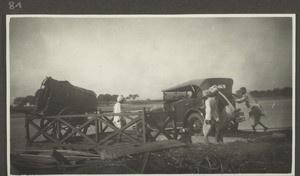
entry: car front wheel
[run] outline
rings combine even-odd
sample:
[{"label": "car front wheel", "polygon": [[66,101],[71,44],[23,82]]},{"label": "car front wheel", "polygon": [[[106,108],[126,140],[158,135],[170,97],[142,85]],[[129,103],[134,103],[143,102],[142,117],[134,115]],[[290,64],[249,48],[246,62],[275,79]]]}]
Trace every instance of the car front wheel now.
[{"label": "car front wheel", "polygon": [[187,119],[187,128],[188,128],[190,133],[193,134],[198,133],[196,134],[201,134],[202,136],[202,130],[203,126],[204,118],[200,113],[193,113],[189,115]]}]

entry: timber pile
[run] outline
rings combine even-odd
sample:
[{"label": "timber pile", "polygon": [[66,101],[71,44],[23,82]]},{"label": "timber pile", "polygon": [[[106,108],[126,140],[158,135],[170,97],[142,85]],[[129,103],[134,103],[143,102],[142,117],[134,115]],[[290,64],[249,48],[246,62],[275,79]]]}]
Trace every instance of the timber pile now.
[{"label": "timber pile", "polygon": [[94,160],[98,160],[100,159],[100,155],[91,153],[91,152],[74,151],[68,150],[57,150],[53,149],[51,150],[14,150],[11,154],[11,165],[20,170],[39,169],[53,169],[64,170],[68,168],[76,168],[85,165],[85,161]]},{"label": "timber pile", "polygon": [[187,145],[183,143],[175,140],[169,140],[165,141],[160,141],[152,142],[141,144],[130,144],[124,145],[124,143],[121,143],[118,145],[107,146],[103,148],[96,152],[67,150],[52,149],[50,150],[16,150],[12,151],[11,156],[11,165],[19,170],[25,171],[27,173],[34,174],[37,169],[37,171],[44,170],[46,171],[43,173],[49,173],[49,168],[53,174],[53,170],[57,170],[59,173],[64,172],[67,170],[89,165],[92,162],[100,162],[109,159],[113,159],[125,156],[143,153],[146,153],[142,171],[142,173],[145,168],[147,163],[149,152],[178,147],[182,147]]}]

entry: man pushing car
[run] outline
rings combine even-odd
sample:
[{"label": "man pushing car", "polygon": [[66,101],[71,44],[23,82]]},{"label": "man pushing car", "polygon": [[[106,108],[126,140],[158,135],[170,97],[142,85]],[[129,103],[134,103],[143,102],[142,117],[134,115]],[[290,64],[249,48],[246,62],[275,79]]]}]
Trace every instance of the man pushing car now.
[{"label": "man pushing car", "polygon": [[[203,125],[203,134],[205,138],[206,142],[208,142],[208,135],[211,131],[213,129],[215,130],[215,134],[216,142],[223,142],[222,140],[222,136],[221,132],[223,127],[234,114],[236,111],[235,109],[226,97],[221,93],[216,85],[215,85],[206,90],[203,91],[203,95],[205,108],[205,117]],[[225,99],[227,103],[221,110],[218,108],[223,106],[219,106],[221,98]]]}]

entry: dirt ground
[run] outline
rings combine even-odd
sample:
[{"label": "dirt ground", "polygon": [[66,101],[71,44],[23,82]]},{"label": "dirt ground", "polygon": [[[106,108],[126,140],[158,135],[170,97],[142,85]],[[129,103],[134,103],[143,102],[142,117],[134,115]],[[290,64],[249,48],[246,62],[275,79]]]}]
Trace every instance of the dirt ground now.
[{"label": "dirt ground", "polygon": [[[291,131],[287,130],[280,133],[284,133],[288,136],[283,140],[278,140],[250,142],[238,142],[219,144],[195,144],[189,143],[184,147],[168,149],[150,153],[148,160],[143,173],[148,174],[172,174],[187,173],[185,174],[198,173],[291,173],[292,153],[292,142]],[[53,169],[49,170],[41,169],[37,169],[23,170],[19,168],[17,169],[13,167],[11,171],[12,174],[97,174],[126,174],[141,173],[145,156],[145,154],[138,154],[134,155],[129,155],[115,159],[93,160],[85,161],[83,166],[65,169]],[[262,135],[260,133],[256,135]]]},{"label": "dirt ground", "polygon": [[[277,144],[271,142],[247,143],[236,142],[230,144],[190,145],[184,148],[171,149],[158,152],[151,153],[147,164],[143,173],[156,174],[173,174],[184,173],[188,174],[195,173],[291,173],[291,161],[292,151],[291,144],[286,142]],[[108,173],[112,174],[121,173],[125,174],[136,173],[140,173],[142,166],[144,155],[136,155],[134,156],[127,156],[119,159],[93,163],[91,162],[89,166],[87,166],[65,172],[67,173],[78,174],[85,174]]]}]

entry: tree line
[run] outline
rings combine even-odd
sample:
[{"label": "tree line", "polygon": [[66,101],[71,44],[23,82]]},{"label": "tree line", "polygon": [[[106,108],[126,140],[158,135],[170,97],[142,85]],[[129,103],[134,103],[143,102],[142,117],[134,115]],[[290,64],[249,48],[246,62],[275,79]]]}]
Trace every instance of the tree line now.
[{"label": "tree line", "polygon": [[[28,104],[29,105],[35,105],[37,101],[37,99],[39,95],[40,89],[36,91],[35,96],[29,95],[25,97],[18,97],[13,100],[13,102],[14,106],[21,107],[22,107]],[[98,103],[104,103],[115,102],[117,99],[118,95],[114,94],[113,95],[109,94],[99,94],[97,98]],[[133,101],[140,97],[139,96],[138,94],[130,94],[124,98],[128,101]]]},{"label": "tree line", "polygon": [[272,90],[268,90],[264,91],[265,90],[260,91],[254,90],[249,92],[251,96],[255,98],[272,97],[292,97],[292,88],[290,87],[285,87],[281,89],[277,88],[276,88]]},{"label": "tree line", "polygon": [[[251,91],[249,92],[251,96],[255,98],[272,97],[292,97],[292,88],[290,87],[285,87],[281,89],[280,88],[276,88],[272,90],[266,90],[256,91],[258,90]],[[38,90],[37,92],[36,90],[35,96],[29,95],[25,97],[18,97],[13,100],[13,104],[16,106],[20,107],[28,104],[31,105],[35,105],[37,100],[38,95],[40,90]],[[99,94],[97,98],[98,103],[105,103],[109,104],[111,102],[115,102],[117,99],[118,95],[114,94],[113,95],[109,94]],[[126,101],[133,101],[140,97],[139,96],[138,94],[129,94],[126,98],[125,96]],[[238,89],[238,91],[235,92],[238,94],[240,94]]]}]

